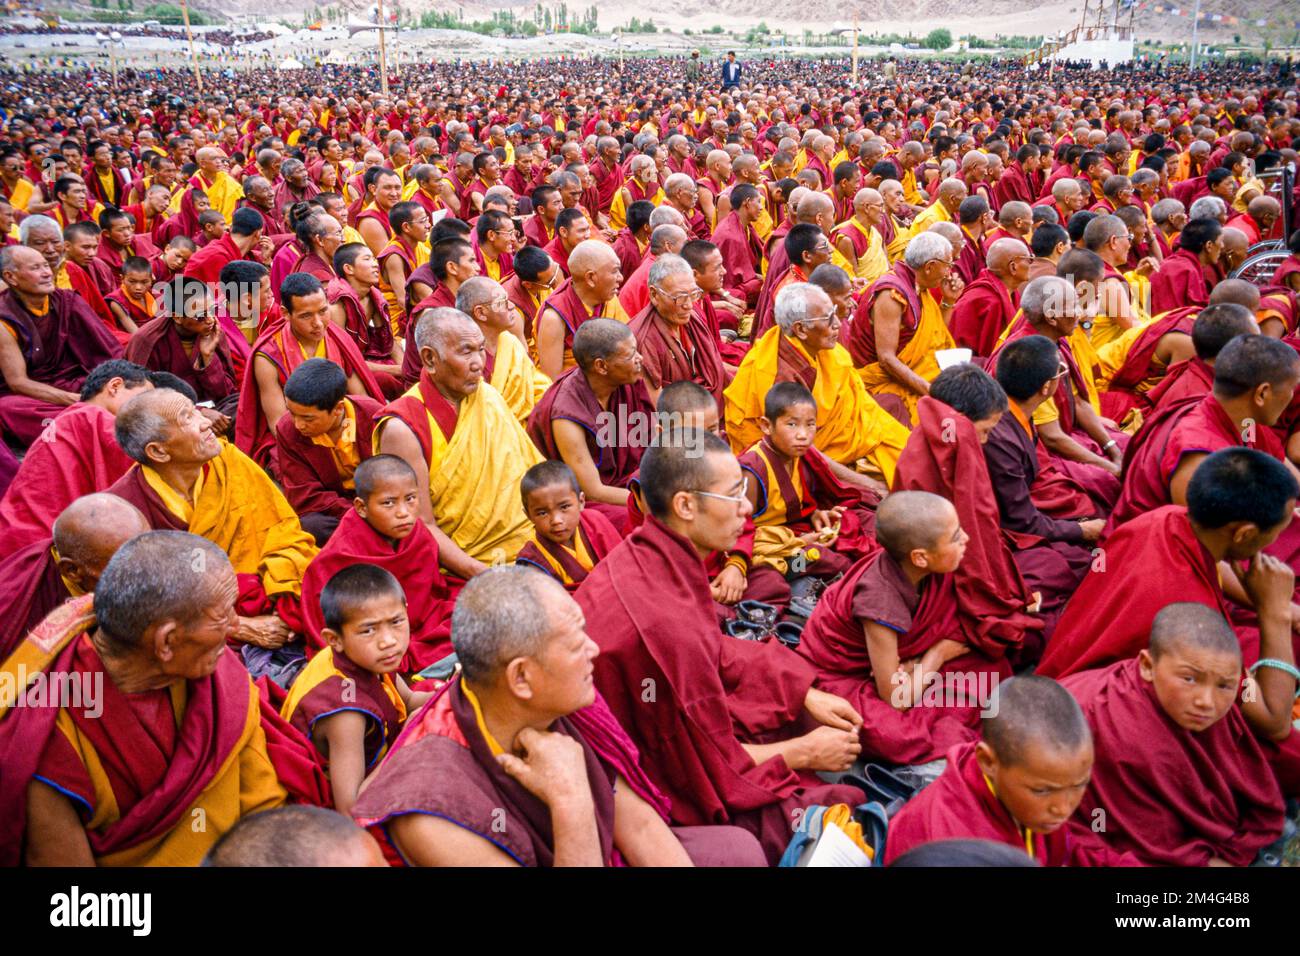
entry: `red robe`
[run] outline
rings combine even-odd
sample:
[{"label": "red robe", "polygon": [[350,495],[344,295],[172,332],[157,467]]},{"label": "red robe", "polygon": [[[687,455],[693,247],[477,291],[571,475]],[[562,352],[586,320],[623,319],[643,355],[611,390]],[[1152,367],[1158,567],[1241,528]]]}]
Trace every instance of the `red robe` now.
[{"label": "red robe", "polygon": [[1158,411],[1168,406],[1180,403],[1194,397],[1203,397],[1211,391],[1213,386],[1214,372],[1212,366],[1197,357],[1170,366],[1161,382],[1152,388],[1146,395],[1147,406]]},{"label": "red robe", "polygon": [[1194,733],[1177,725],[1162,709],[1151,684],[1142,679],[1137,660],[1127,660],[1064,678],[1061,683],[1078,699],[1093,733],[1096,756],[1090,782],[1078,809],[1067,825],[1075,834],[1088,831],[1097,809],[1105,810],[1107,844],[1118,851],[1128,851],[1144,865],[1205,866],[1214,857],[1236,866],[1249,866],[1259,850],[1280,837],[1284,821],[1282,796],[1264,752],[1235,703],[1225,716],[1206,730]]},{"label": "red robe", "polygon": [[1018,293],[1011,293],[1001,279],[986,268],[964,289],[953,310],[949,324],[956,346],[972,349],[975,356],[987,356],[993,352],[998,337],[1012,321],[1017,311]]},{"label": "red robe", "polygon": [[[420,316],[426,309],[441,308],[455,308],[455,297],[444,284],[438,284],[429,295],[416,304],[408,313],[412,316]],[[413,331],[407,338],[401,370],[403,382],[408,387],[419,378],[422,366],[419,351],[415,346]],[[382,314],[387,316],[386,306]]]},{"label": "red robe", "polygon": [[243,254],[236,245],[230,234],[226,233],[220,239],[205,246],[196,252],[187,262],[183,272],[184,276],[197,278],[211,286],[216,286],[219,282],[220,271],[230,262],[242,259],[257,261],[256,257],[251,253],[247,255]]},{"label": "red robe", "polygon": [[1122,420],[1130,409],[1145,403],[1146,397],[1137,391],[1137,386],[1153,376],[1152,362],[1161,338],[1167,334],[1176,333],[1190,336],[1193,323],[1199,311],[1196,307],[1190,306],[1168,312],[1155,318],[1132,343],[1123,364],[1113,375],[1107,391],[1101,393],[1102,413],[1116,422]]},{"label": "red robe", "polygon": [[1188,306],[1206,307],[1208,301],[1209,291],[1214,283],[1207,275],[1207,271],[1196,254],[1180,248],[1164,260],[1160,267],[1150,278],[1151,313],[1156,314]]},{"label": "red robe", "polygon": [[[216,351],[205,369],[195,369],[196,356],[187,355],[183,342],[171,315],[163,314],[144,325],[131,337],[124,356],[129,360],[152,370],[170,372],[190,384],[197,394],[199,401],[211,401],[219,406],[240,391],[240,381],[234,356],[224,330]],[[197,340],[192,347],[197,350]]]},{"label": "red robe", "polygon": [[728,383],[716,333],[705,324],[699,313],[693,311],[687,324],[679,330],[672,329],[659,315],[653,305],[648,305],[630,323],[642,360],[643,380],[649,388],[660,389],[674,382],[684,380],[694,381],[712,394],[721,409],[723,405],[723,391]]},{"label": "red robe", "polygon": [[750,306],[754,305],[763,284],[763,276],[759,273],[763,256],[762,243],[753,227],[741,227],[738,211],[732,210],[718,225],[710,239],[718,248],[722,255],[726,273],[723,284],[728,293],[744,301]]},{"label": "red robe", "polygon": [[[294,426],[292,416],[287,411],[276,424],[275,439],[277,445],[281,487],[289,503],[300,516],[317,513],[340,517],[352,507],[353,492],[345,488],[331,449],[302,436]],[[354,408],[356,426],[355,443],[361,462],[371,457],[373,428],[382,405],[368,396],[348,396]]]},{"label": "red robe", "polygon": [[1019,164],[1012,162],[1007,164],[993,187],[993,194],[999,208],[1012,200],[1032,205],[1037,198],[1026,173]]},{"label": "red robe", "polygon": [[46,537],[33,541],[0,562],[0,661],[4,661],[36,626],[50,613],[73,596],[65,584],[54,560],[52,543],[47,533]]},{"label": "red robe", "polygon": [[[525,544],[516,557],[515,563],[529,565],[561,582],[569,592],[574,592],[589,574],[568,550],[536,534],[531,541]],[[584,508],[579,517],[579,526],[576,533],[581,536],[586,551],[593,558],[593,565],[604,559],[622,539],[620,533],[602,513],[590,508]],[[556,573],[553,564],[558,564],[568,580],[563,580]]]}]

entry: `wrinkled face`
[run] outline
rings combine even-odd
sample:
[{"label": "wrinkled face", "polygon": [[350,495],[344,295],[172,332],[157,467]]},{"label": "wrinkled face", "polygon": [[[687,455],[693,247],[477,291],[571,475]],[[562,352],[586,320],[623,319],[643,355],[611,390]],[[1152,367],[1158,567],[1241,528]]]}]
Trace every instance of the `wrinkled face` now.
[{"label": "wrinkled face", "polygon": [[177,392],[173,405],[165,410],[163,414],[169,414],[170,426],[162,445],[170,461],[181,464],[196,464],[208,461],[220,454],[221,445],[213,430],[211,422],[195,408],[194,404]]},{"label": "wrinkled face", "polygon": [[328,319],[329,305],[325,291],[321,290],[291,299],[289,322],[294,336],[301,342],[309,344],[317,343],[325,336]]},{"label": "wrinkled face", "polygon": [[642,359],[637,346],[635,337],[628,334],[610,356],[603,360],[605,367],[605,375],[618,386],[631,384],[640,378],[642,371]]},{"label": "wrinkled face", "polygon": [[402,186],[400,177],[394,174],[382,175],[376,180],[374,189],[375,203],[378,208],[385,210],[389,209],[401,199]]},{"label": "wrinkled face", "polygon": [[1007,766],[996,759],[985,743],[978,744],[977,757],[980,767],[991,782],[996,795],[1018,824],[1039,834],[1054,832],[1064,824],[1078,807],[1090,779],[1094,756],[1093,746],[1090,742],[1071,753],[1035,743],[1029,745],[1018,763]]},{"label": "wrinkled face", "polygon": [[588,276],[594,291],[600,301],[607,301],[615,295],[622,283],[623,279],[618,258],[610,249],[610,254],[604,257],[602,262],[596,269],[589,272]]},{"label": "wrinkled face", "polygon": [[576,492],[567,484],[555,484],[536,489],[529,493],[525,510],[528,518],[541,536],[553,542],[566,545],[572,540],[578,526],[583,500],[581,492]]},{"label": "wrinkled face", "polygon": [[29,249],[14,251],[10,269],[5,270],[2,277],[5,284],[19,292],[28,295],[48,295],[55,290],[54,272],[50,264],[42,253]]},{"label": "wrinkled face", "polygon": [[363,670],[378,674],[392,674],[398,670],[410,642],[410,624],[403,595],[391,593],[379,593],[359,602],[350,609],[340,635],[330,631],[330,644],[336,654],[341,653]]},{"label": "wrinkled face", "polygon": [[504,289],[498,286],[490,300],[485,304],[475,307],[474,318],[491,329],[502,331],[509,329],[513,323],[513,316],[509,298]]},{"label": "wrinkled face", "polygon": [[481,382],[486,359],[485,337],[479,327],[465,320],[446,332],[439,351],[427,347],[421,349],[421,358],[432,380],[442,393],[456,399],[463,399],[476,390]]},{"label": "wrinkled face", "polygon": [[665,321],[674,326],[682,326],[688,323],[693,312],[693,306],[702,293],[696,285],[693,273],[689,272],[671,275],[661,280],[658,285],[651,285],[649,289],[651,298],[656,310]]},{"label": "wrinkled face", "polygon": [[206,604],[191,622],[177,622],[170,648],[170,659],[158,662],[164,674],[189,680],[198,680],[213,674],[225,649],[227,639],[235,634],[238,628],[238,616],[234,607],[238,593],[238,581],[232,569],[227,566],[209,573],[213,578]]},{"label": "wrinkled face", "polygon": [[556,589],[548,589],[538,611],[545,614],[552,628],[543,649],[532,661],[536,666],[529,669],[532,698],[529,706],[541,713],[566,714],[590,705],[595,700],[594,661],[599,654],[599,647],[586,633],[584,616],[580,607],[567,593],[556,593]]},{"label": "wrinkled face", "polygon": [[580,178],[578,182],[568,181],[563,185],[559,187],[559,192],[563,208],[572,208],[577,206],[580,201],[583,187]]},{"label": "wrinkled face", "polygon": [[1161,707],[1170,718],[1182,728],[1195,733],[1206,730],[1225,716],[1234,703],[1241,676],[1240,656],[1196,647],[1177,647],[1169,650],[1156,659],[1145,649],[1139,653],[1139,671],[1142,679],[1150,684]]}]

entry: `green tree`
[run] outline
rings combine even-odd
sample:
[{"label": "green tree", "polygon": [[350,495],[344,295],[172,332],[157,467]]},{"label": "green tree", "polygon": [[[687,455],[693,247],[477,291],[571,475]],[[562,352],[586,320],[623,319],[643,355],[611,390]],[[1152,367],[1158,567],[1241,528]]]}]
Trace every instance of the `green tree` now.
[{"label": "green tree", "polygon": [[939,28],[930,32],[925,38],[923,42],[924,46],[933,50],[944,50],[951,46],[953,41],[951,32],[945,28]]}]

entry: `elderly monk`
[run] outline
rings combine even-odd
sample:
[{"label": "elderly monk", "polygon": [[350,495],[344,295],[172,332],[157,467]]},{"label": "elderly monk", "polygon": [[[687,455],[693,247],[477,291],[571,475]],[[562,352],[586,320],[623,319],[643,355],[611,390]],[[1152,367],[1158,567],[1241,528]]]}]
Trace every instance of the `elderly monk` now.
[{"label": "elderly monk", "polygon": [[1016,314],[1019,289],[1028,281],[1030,264],[1034,257],[1023,241],[1009,237],[996,240],[989,246],[984,268],[972,283],[965,286],[951,313],[950,326],[955,345],[971,349],[975,356],[986,356],[991,354],[1001,333],[1009,327]]},{"label": "elderly monk", "polygon": [[371,835],[349,818],[336,811],[313,806],[291,805],[245,817],[216,843],[202,864],[209,867],[384,867],[388,864],[379,845]]},{"label": "elderly monk", "polygon": [[119,358],[98,365],[87,377],[79,401],[58,414],[26,454],[0,504],[0,558],[7,557],[30,544],[48,539],[55,518],[73,501],[85,495],[104,490],[124,474],[133,462],[120,449],[114,436],[114,416],[134,396],[153,387],[147,370]]},{"label": "elderly monk", "polygon": [[[243,190],[237,181],[228,173],[229,159],[219,147],[207,146],[198,149],[194,156],[199,168],[189,180],[189,186],[202,191],[207,196],[211,209],[219,211],[228,224],[232,219],[238,202],[243,196]],[[179,211],[182,198],[189,189],[180,189],[173,197],[170,210],[173,214]]]},{"label": "elderly monk", "polygon": [[722,254],[726,270],[724,285],[729,294],[744,301],[747,306],[754,306],[763,282],[764,253],[762,241],[755,225],[763,213],[762,195],[757,187],[747,183],[739,183],[729,191],[730,211],[722,218],[710,239]]},{"label": "elderly monk", "polygon": [[885,245],[879,228],[886,215],[885,201],[876,189],[864,188],[857,191],[853,198],[852,215],[844,222],[837,226],[833,234],[833,245],[850,264],[850,275],[868,285],[885,273],[890,266],[885,251]]},{"label": "elderly monk", "polygon": [[1222,228],[1213,218],[1190,219],[1179,236],[1177,249],[1165,259],[1151,278],[1151,308],[1154,314],[1189,305],[1204,306],[1208,301],[1208,294],[1216,279],[1214,269],[1219,260],[1222,247]]},{"label": "elderly monk", "polygon": [[880,277],[862,298],[847,335],[846,347],[869,393],[900,397],[913,424],[917,421],[916,408],[918,399],[928,393],[930,381],[941,371],[934,353],[955,346],[946,319],[963,288],[952,272],[953,254],[949,241],[932,233],[922,233],[909,241],[903,260]]},{"label": "elderly monk", "polygon": [[676,223],[660,223],[652,229],[647,255],[643,258],[634,272],[624,280],[618,295],[619,304],[626,315],[635,316],[649,303],[649,270],[659,256],[669,254],[678,255],[690,239],[688,232]]},{"label": "elderly monk", "polygon": [[1229,220],[1226,228],[1236,228],[1245,235],[1248,245],[1255,245],[1268,235],[1281,215],[1281,205],[1276,198],[1261,195],[1251,199],[1245,212],[1241,213]]},{"label": "elderly monk", "polygon": [[617,255],[610,246],[599,240],[591,239],[577,245],[569,256],[570,275],[547,297],[538,314],[536,329],[537,364],[543,374],[554,380],[574,365],[572,351],[573,337],[581,324],[591,318],[604,317],[626,321],[626,315],[616,297],[623,280]]},{"label": "elderly monk", "polygon": [[942,181],[938,187],[935,201],[916,215],[909,229],[909,238],[919,235],[938,222],[957,222],[959,207],[968,197],[968,190],[964,182],[954,177]]},{"label": "elderly monk", "polygon": [[642,363],[633,329],[612,319],[590,319],[578,331],[572,348],[578,366],[560,376],[537,404],[528,422],[528,433],[546,458],[566,461],[577,478],[588,505],[606,516],[621,532],[627,521],[628,484],[639,464],[643,452],[654,436],[654,407],[642,378]]},{"label": "elderly monk", "polygon": [[551,384],[550,380],[538,370],[529,356],[516,311],[512,309],[508,294],[499,283],[485,276],[476,276],[464,282],[457,291],[455,308],[473,319],[484,335],[485,351],[485,375],[488,381],[500,394],[521,424],[525,423],[540,398]]},{"label": "elderly monk", "polygon": [[[1290,642],[1294,582],[1288,569],[1283,581],[1274,571],[1287,565],[1264,552],[1290,525],[1299,486],[1290,469],[1266,453],[1244,448],[1221,449],[1203,460],[1187,486],[1187,506],[1165,505],[1124,523],[1106,538],[1105,563],[1094,565],[1067,606],[1037,671],[1045,676],[1059,677],[1137,656],[1158,609],[1175,600],[1192,600],[1227,614],[1232,604],[1256,611],[1259,626],[1237,628],[1247,664],[1259,659],[1262,646],[1275,647],[1275,639]],[[1245,561],[1249,570],[1237,569]]]},{"label": "elderly monk", "polygon": [[[1094,315],[1089,337],[1094,349],[1098,349],[1120,337],[1126,331],[1149,322],[1150,318],[1140,303],[1136,301],[1127,278],[1122,271],[1129,259],[1132,239],[1129,227],[1118,215],[1098,215],[1088,222],[1083,234],[1083,246],[1098,256],[1104,264],[1102,277],[1092,285],[1094,292]],[[1144,265],[1139,268],[1137,275],[1155,265],[1154,261],[1144,261]]]},{"label": "elderly monk", "polygon": [[215,437],[211,424],[186,396],[169,389],[155,389],[135,397],[120,410],[114,427],[118,443],[137,464],[107,490],[137,505],[153,528],[185,530],[214,542],[227,553],[239,577],[239,640],[271,649],[280,647],[300,625],[299,601],[302,575],[317,550],[282,493],[256,464],[237,448]]},{"label": "elderly monk", "polygon": [[[1094,732],[1098,756],[1077,814],[1068,825],[1074,833],[1087,833],[1097,818],[1108,820],[1103,838],[1113,848],[1130,852],[1143,864],[1162,866],[1249,866],[1261,849],[1279,839],[1285,820],[1283,797],[1252,725],[1251,716],[1266,710],[1265,695],[1295,697],[1296,679],[1276,666],[1255,671],[1256,691],[1236,700],[1242,675],[1242,652],[1232,628],[1219,611],[1197,603],[1170,603],[1162,608],[1151,623],[1149,643],[1132,659],[1070,676],[1061,682],[1080,704]],[[1290,660],[1290,642],[1285,639],[1276,649]],[[1288,569],[1276,568],[1276,576],[1292,576]],[[1140,768],[1130,755],[1141,753]]]},{"label": "elderly monk", "polygon": [[61,512],[47,536],[24,547],[0,564],[0,661],[6,659],[33,628],[58,607],[70,599],[93,591],[110,558],[126,540],[151,529],[139,510],[115,495],[100,492],[77,498]]},{"label": "elderly monk", "polygon": [[74,292],[56,289],[50,265],[40,252],[23,246],[7,246],[0,250],[0,277],[8,288],[0,294],[0,377],[0,430],[6,438],[25,448],[35,441],[47,422],[76,400],[87,374],[103,361],[121,356],[121,347],[106,326]]},{"label": "elderly monk", "polygon": [[[734,379],[724,392],[728,437],[739,454],[761,439],[759,423],[767,390],[778,381],[800,381],[811,390],[818,404],[816,447],[830,459],[836,478],[863,487],[862,477],[852,470],[861,458],[888,484],[892,481],[895,464],[907,440],[909,430],[873,399],[852,367],[852,359],[838,343],[840,320],[830,297],[821,289],[806,283],[788,284],[777,297],[777,325],[761,336],[745,356]],[[867,486],[879,491],[878,486],[867,481]]]},{"label": "elderly monk", "polygon": [[756,306],[753,334],[756,340],[773,326],[776,294],[785,282],[787,274],[798,263],[792,263],[785,248],[784,239],[795,226],[804,224],[816,226],[825,236],[832,262],[850,272],[851,265],[830,243],[830,235],[835,225],[833,203],[828,195],[805,190],[802,195],[797,188],[791,195],[792,219],[781,229],[772,232],[768,267]]},{"label": "elderly monk", "polygon": [[718,333],[693,307],[705,295],[696,284],[694,272],[687,260],[677,255],[666,254],[657,258],[649,271],[650,302],[630,323],[642,361],[642,376],[652,402],[657,402],[662,387],[675,381],[692,380],[711,392],[721,407],[727,375],[719,349]]},{"label": "elderly monk", "polygon": [[[1191,333],[1195,356],[1189,360],[1172,365],[1163,378],[1146,396],[1153,414],[1192,398],[1201,398],[1208,394],[1213,386],[1214,372],[1213,368],[1219,354],[1233,338],[1243,335],[1259,335],[1261,331],[1251,308],[1238,302],[1222,302],[1201,310],[1193,321]],[[1227,280],[1219,286],[1234,286],[1258,294],[1257,288],[1250,283],[1238,280]]]},{"label": "elderly monk", "polygon": [[[782,644],[742,641],[720,636],[704,557],[714,551],[728,552],[743,532],[750,509],[740,466],[724,441],[707,432],[685,429],[647,450],[641,464],[641,491],[649,513],[644,523],[592,570],[575,595],[602,652],[595,666],[595,683],[619,722],[638,745],[647,776],[671,798],[671,820],[684,825],[727,823],[743,827],[758,837],[769,862],[775,862],[789,842],[791,815],[812,804],[860,803],[857,788],[823,784],[815,772],[847,769],[861,749],[856,734],[863,720],[844,700],[813,688],[814,669]],[[809,732],[798,722],[806,716],[820,726]]]},{"label": "elderly monk", "polygon": [[495,568],[469,583],[457,601],[453,617],[453,643],[462,668],[409,723],[373,777],[364,786],[352,815],[396,849],[405,863],[423,866],[584,866],[761,865],[765,859],[753,836],[730,826],[669,827],[668,800],[642,769],[637,749],[591,684],[592,662],[600,651],[585,630],[582,611],[558,583],[530,568]]},{"label": "elderly monk", "polygon": [[324,776],[302,737],[263,707],[248,673],[225,645],[236,627],[237,576],[219,546],[176,530],[139,535],[119,549],[101,575],[95,594],[76,599],[47,618],[4,664],[7,688],[43,672],[73,674],[104,689],[95,708],[75,698],[62,707],[17,706],[11,691],[2,702],[8,719],[0,723],[0,750],[6,770],[0,789],[4,833],[0,843],[0,863],[69,866],[197,865],[209,848],[243,816],[282,805],[291,794],[310,803],[328,800]]},{"label": "elderly monk", "polygon": [[486,562],[501,563],[511,560],[529,538],[532,530],[517,493],[519,478],[542,457],[500,394],[484,380],[484,333],[470,318],[455,309],[429,309],[417,319],[412,344],[423,366],[417,383],[382,411],[376,426],[375,452],[398,455],[416,472],[420,489],[419,515],[437,540],[441,563],[450,573],[466,579],[483,570]]},{"label": "elderly monk", "polygon": [[632,156],[628,164],[626,178],[611,199],[610,210],[610,228],[620,231],[630,224],[629,216],[632,206],[638,202],[648,202],[657,207],[664,199],[664,193],[659,183],[656,165],[653,157],[645,154],[637,154]]},{"label": "elderly monk", "polygon": [[326,358],[343,368],[349,379],[349,394],[365,394],[380,403],[385,400],[382,390],[357,346],[348,333],[329,320],[330,307],[325,290],[317,278],[304,273],[293,273],[281,284],[280,297],[284,318],[268,326],[253,345],[253,359],[245,370],[238,402],[241,412],[237,419],[235,441],[239,448],[264,467],[274,468],[274,439],[272,429],[286,411],[283,386],[289,375],[304,361],[311,358]]}]

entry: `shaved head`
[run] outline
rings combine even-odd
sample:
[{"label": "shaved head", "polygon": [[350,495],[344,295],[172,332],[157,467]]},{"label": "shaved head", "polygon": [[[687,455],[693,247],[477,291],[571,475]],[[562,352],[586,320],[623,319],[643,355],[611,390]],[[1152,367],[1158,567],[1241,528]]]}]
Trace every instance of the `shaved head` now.
[{"label": "shaved head", "polygon": [[1022,241],[1008,237],[996,240],[989,248],[986,259],[986,264],[991,271],[1000,276],[1005,274],[1010,264],[1014,258],[1031,255],[1028,248]]},{"label": "shaved head", "polygon": [[1031,749],[1073,755],[1091,745],[1091,733],[1081,708],[1073,696],[1060,684],[1048,678],[1025,675],[1000,682],[987,709],[992,714],[981,720],[984,741],[1004,766],[1015,766],[1023,763]]},{"label": "shaved head", "polygon": [[1241,656],[1240,644],[1231,626],[1219,612],[1199,603],[1180,602],[1168,605],[1157,614],[1152,624],[1148,649],[1153,659],[1157,659],[1169,653],[1193,649],[1204,650],[1212,653],[1230,655],[1240,662]]},{"label": "shaved head", "polygon": [[59,557],[75,564],[84,576],[89,575],[96,579],[116,551],[128,540],[151,529],[143,514],[132,504],[114,494],[94,493],[74,500],[55,520],[52,531],[53,545]]},{"label": "shaved head", "polygon": [[597,270],[611,261],[617,262],[617,256],[612,247],[603,241],[589,239],[579,243],[571,252],[569,258],[570,273],[576,273]]},{"label": "shaved head", "polygon": [[926,492],[914,491],[899,491],[888,495],[878,507],[876,521],[876,537],[881,546],[897,561],[904,562],[914,550],[933,550],[947,530],[956,514],[955,509],[951,502],[941,496]]}]

